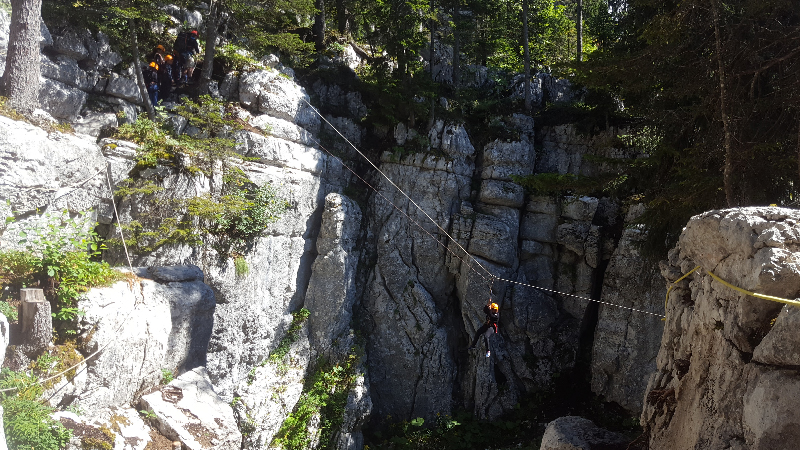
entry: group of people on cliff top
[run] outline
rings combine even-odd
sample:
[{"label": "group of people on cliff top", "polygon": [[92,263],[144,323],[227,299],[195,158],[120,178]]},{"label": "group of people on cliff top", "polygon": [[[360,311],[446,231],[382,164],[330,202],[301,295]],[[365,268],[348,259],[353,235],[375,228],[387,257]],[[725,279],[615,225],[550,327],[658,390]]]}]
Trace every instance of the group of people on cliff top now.
[{"label": "group of people on cliff top", "polygon": [[148,57],[149,63],[142,69],[145,83],[150,100],[153,105],[158,105],[160,100],[168,100],[173,92],[174,88],[192,83],[194,71],[197,63],[196,56],[201,52],[197,37],[199,33],[195,30],[191,31],[181,31],[176,38],[171,52],[167,52],[165,46],[158,44]]}]

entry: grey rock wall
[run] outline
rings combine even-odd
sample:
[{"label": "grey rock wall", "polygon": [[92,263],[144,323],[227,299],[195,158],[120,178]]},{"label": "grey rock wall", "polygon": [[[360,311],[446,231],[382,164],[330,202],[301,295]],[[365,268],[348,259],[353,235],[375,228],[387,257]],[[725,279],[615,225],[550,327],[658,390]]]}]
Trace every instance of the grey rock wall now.
[{"label": "grey rock wall", "polygon": [[88,362],[71,381],[63,379],[46,394],[52,405],[74,405],[88,411],[105,409],[128,404],[141,392],[159,384],[163,370],[180,373],[204,364],[216,305],[213,291],[203,281],[203,275],[197,267],[136,269],[134,273],[125,275],[127,280],[118,282],[109,287],[92,289],[77,306],[85,312],[78,325],[79,337],[87,354],[104,350]]},{"label": "grey rock wall", "polygon": [[650,434],[650,448],[671,449],[791,449],[800,446],[800,416],[791,400],[800,390],[795,363],[787,349],[797,345],[795,333],[786,334],[786,326],[794,320],[796,307],[744,295],[713,280],[707,270],[730,283],[746,290],[779,297],[794,298],[800,285],[796,244],[800,214],[797,210],[763,207],[709,212],[693,217],[684,230],[676,247],[670,252],[668,263],[662,266],[662,274],[670,283],[699,264],[703,269],[675,285],[670,294],[664,333],[657,360],[657,370],[649,380],[641,422]]},{"label": "grey rock wall", "polygon": [[[644,231],[638,226],[629,226],[624,231],[605,273],[601,300],[612,304],[633,308],[638,311],[603,304],[599,306],[598,321],[595,333],[592,358],[592,391],[622,406],[633,415],[639,414],[643,407],[644,394],[650,374],[655,371],[655,361],[661,340],[663,324],[660,316],[645,313],[663,314],[664,289],[659,270],[649,261],[640,255],[636,245],[644,238]],[[626,222],[631,223],[634,218],[629,212]]]}]

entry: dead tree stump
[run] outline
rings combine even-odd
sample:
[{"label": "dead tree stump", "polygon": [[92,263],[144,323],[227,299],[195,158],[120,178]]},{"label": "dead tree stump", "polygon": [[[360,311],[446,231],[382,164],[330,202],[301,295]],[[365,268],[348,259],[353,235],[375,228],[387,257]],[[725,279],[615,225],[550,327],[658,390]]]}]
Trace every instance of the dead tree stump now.
[{"label": "dead tree stump", "polygon": [[53,338],[53,329],[50,303],[45,298],[44,293],[42,289],[29,288],[20,290],[21,303],[19,307],[20,337],[14,341],[19,342],[14,351],[13,359],[17,367],[25,367],[32,360],[36,359],[40,353],[48,348]]}]

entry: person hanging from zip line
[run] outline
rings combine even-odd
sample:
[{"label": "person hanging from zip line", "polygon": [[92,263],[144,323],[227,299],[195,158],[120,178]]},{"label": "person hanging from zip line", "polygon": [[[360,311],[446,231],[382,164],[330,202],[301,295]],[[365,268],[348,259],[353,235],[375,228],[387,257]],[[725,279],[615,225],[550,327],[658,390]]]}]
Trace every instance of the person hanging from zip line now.
[{"label": "person hanging from zip line", "polygon": [[476,332],[470,347],[469,350],[474,350],[481,335],[483,335],[486,348],[486,358],[490,357],[491,354],[488,339],[489,335],[498,333],[499,311],[499,306],[490,299],[488,303],[483,310],[486,315],[486,319],[484,323]]}]

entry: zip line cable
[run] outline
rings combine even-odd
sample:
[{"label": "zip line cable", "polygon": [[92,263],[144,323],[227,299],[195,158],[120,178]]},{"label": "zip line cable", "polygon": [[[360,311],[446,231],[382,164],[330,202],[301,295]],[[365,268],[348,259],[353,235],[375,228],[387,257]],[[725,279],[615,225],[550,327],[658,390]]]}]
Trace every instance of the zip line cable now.
[{"label": "zip line cable", "polygon": [[393,207],[402,214],[410,221],[431,237],[435,241],[447,251],[457,258],[469,268],[486,281],[490,281],[492,279],[486,277],[482,274],[470,266],[469,262],[460,257],[457,253],[452,250],[418,222],[402,209],[390,200],[381,192],[373,186],[346,164],[339,158],[337,158],[317,141],[312,138],[311,140],[331,156],[337,159],[343,167],[344,167]]},{"label": "zip line cable", "polygon": [[[575,294],[566,293],[505,278],[495,275],[485,267],[447,232],[423,209],[368,158],[312,105],[306,100],[302,99],[309,107],[362,157],[396,189],[405,197],[435,225],[449,240],[453,242],[479,267],[489,275],[491,284],[494,280],[502,281],[563,296],[571,297],[637,312],[663,318],[664,315],[644,310],[595,299]],[[412,222],[432,237],[441,245],[460,260],[466,264],[468,269],[473,271],[485,280],[488,280],[482,274],[435,237],[404,211],[388,199],[377,189],[367,182],[352,169],[341,161],[342,165],[390,204],[408,218]],[[312,139],[316,144],[332,157],[337,158],[318,142]]]},{"label": "zip line cable", "polygon": [[[382,171],[351,142],[332,124],[312,105],[302,97],[301,98],[309,107],[343,139],[363,158],[393,186],[415,206],[419,210],[446,236],[458,246],[465,254],[469,255],[469,253],[445,230],[422,208],[407,194],[401,189]],[[491,272],[482,265],[473,257],[475,264],[485,271],[491,276],[495,276]]]}]

